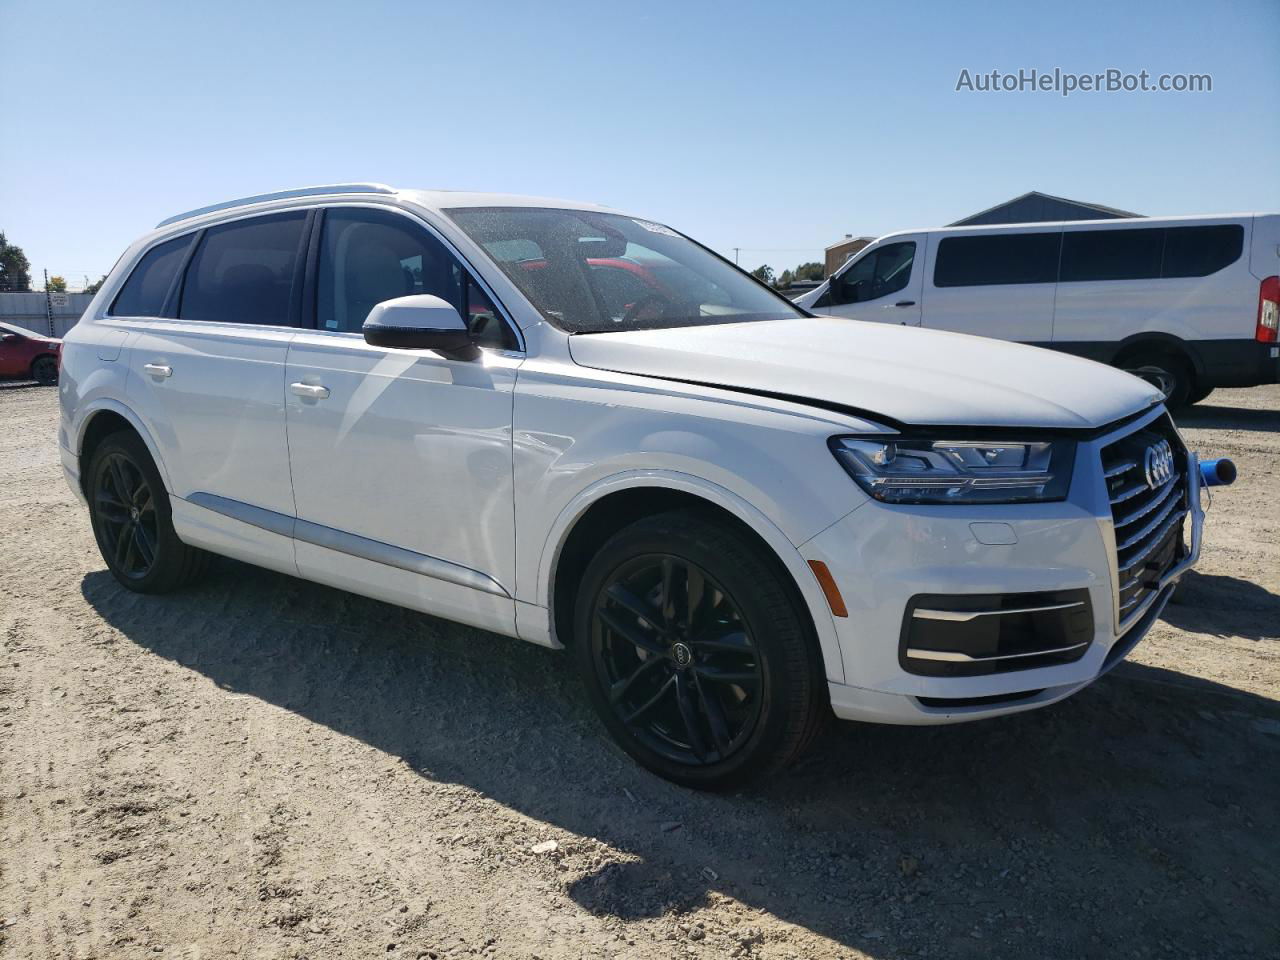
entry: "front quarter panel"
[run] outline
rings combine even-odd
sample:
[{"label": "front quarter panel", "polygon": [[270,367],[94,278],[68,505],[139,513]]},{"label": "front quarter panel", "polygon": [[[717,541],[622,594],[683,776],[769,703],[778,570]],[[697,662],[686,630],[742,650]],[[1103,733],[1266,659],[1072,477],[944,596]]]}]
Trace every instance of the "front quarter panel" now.
[{"label": "front quarter panel", "polygon": [[580,368],[568,363],[531,360],[522,367],[516,391],[514,445],[517,533],[517,599],[548,610],[557,552],[576,520],[597,500],[625,487],[648,486],[685,490],[734,513],[770,544],[797,581],[818,627],[829,678],[843,676],[827,603],[795,547],[867,501],[831,456],[826,438],[840,432],[877,430],[876,426],[792,405],[790,410],[756,398]]}]

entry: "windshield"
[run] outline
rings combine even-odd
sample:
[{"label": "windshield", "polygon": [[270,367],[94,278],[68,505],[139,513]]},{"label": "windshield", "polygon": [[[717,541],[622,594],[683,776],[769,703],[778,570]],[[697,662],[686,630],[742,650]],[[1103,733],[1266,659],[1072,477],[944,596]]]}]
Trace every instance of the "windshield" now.
[{"label": "windshield", "polygon": [[469,237],[479,244],[548,321],[569,333],[597,333],[803,317],[797,308],[710,251],[663,225],[619,215],[561,209],[519,208],[459,208],[445,211]]}]

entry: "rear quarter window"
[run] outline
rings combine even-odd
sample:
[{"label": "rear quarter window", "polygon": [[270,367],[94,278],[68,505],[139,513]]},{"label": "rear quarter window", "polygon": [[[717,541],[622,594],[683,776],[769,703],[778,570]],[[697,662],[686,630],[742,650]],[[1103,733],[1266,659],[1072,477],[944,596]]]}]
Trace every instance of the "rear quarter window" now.
[{"label": "rear quarter window", "polygon": [[125,317],[132,316],[143,317],[160,315],[172,283],[195,236],[187,235],[160,244],[148,251],[134,269],[113,302],[110,313],[115,316]]},{"label": "rear quarter window", "polygon": [[1166,234],[1162,275],[1167,278],[1208,276],[1237,261],[1243,252],[1244,228],[1239,224],[1169,227]]}]

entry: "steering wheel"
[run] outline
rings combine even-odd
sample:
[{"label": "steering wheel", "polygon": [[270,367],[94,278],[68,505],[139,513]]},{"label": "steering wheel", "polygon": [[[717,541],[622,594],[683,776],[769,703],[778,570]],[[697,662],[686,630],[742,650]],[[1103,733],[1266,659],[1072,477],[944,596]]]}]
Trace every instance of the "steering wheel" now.
[{"label": "steering wheel", "polygon": [[621,322],[626,325],[637,318],[645,306],[654,302],[665,304],[675,303],[672,299],[657,292],[644,295],[630,305],[625,312]]}]

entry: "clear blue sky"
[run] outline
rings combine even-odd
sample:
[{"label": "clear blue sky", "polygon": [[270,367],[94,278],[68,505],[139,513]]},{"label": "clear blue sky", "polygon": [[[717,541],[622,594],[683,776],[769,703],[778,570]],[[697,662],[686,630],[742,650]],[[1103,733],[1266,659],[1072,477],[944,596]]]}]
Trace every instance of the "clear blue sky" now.
[{"label": "clear blue sky", "polygon": [[[347,180],[530,193],[599,202],[673,224],[722,251],[743,247],[742,265],[792,266],[844,235],[942,224],[1031,189],[1157,215],[1280,208],[1280,2],[1036,3],[768,3],[647,0],[622,4],[551,2],[317,2],[118,3],[0,0],[8,111],[0,130],[0,229],[25,249],[34,266],[80,279],[107,271],[128,242],[166,216],[201,204],[284,187]],[[1079,73],[1103,70],[1210,73],[1212,94],[957,94],[958,72],[1056,68]]]}]

